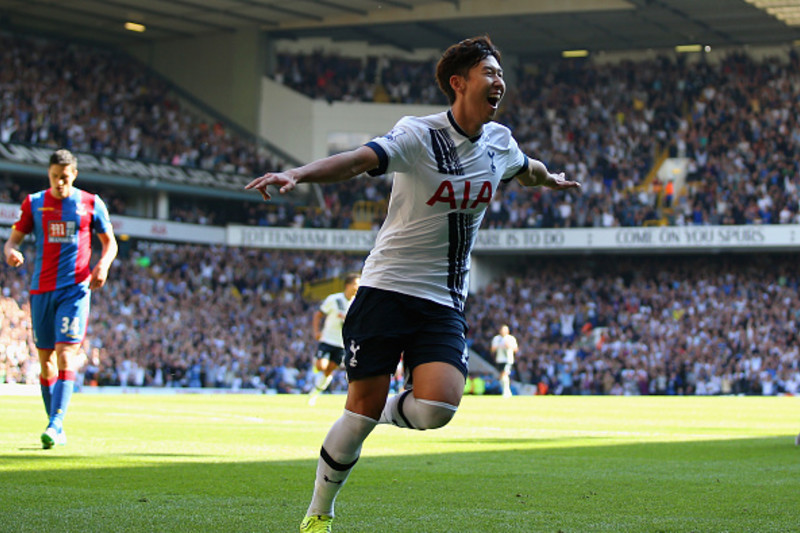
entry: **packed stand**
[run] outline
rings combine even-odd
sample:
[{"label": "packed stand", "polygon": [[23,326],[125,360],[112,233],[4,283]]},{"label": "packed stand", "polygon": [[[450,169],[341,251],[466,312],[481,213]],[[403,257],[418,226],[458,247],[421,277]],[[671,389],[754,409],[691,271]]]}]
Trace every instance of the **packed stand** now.
[{"label": "packed stand", "polygon": [[[553,61],[519,66],[497,119],[512,128],[524,151],[584,183],[582,195],[553,195],[544,190],[526,191],[515,183],[497,190],[483,224],[486,229],[637,226],[664,221],[675,225],[800,223],[800,60],[794,51],[785,59],[756,60],[743,54],[730,54],[718,64],[687,61],[687,56],[601,65],[588,61]],[[79,45],[0,34],[0,142],[18,142],[249,175],[282,168],[284,163],[225,129],[185,111],[167,85],[127,58]],[[368,101],[447,105],[434,83],[435,62],[372,57],[355,59],[318,52],[309,55],[279,53],[275,79],[301,92],[330,101]],[[270,208],[268,216],[250,216],[255,203],[237,202],[238,208],[222,216],[204,200],[183,200],[170,210],[170,220],[206,224],[243,223],[286,227],[347,228],[353,221],[352,205],[359,200],[379,205],[372,226],[379,226],[392,185],[389,179],[363,177],[344,184],[322,186],[320,206]],[[655,187],[641,187],[657,156],[666,148],[671,155],[690,159],[686,189],[661,203]]]},{"label": "packed stand", "polygon": [[467,313],[473,347],[480,353],[489,355],[489,343],[503,322],[509,325],[520,346],[513,378],[543,394],[755,394],[800,393],[800,299],[798,295],[797,254],[771,255],[748,254],[731,256],[546,258],[534,258],[469,299]]},{"label": "packed stand", "polygon": [[[32,383],[37,382],[39,373],[39,366],[35,347],[32,340],[30,318],[30,306],[27,298],[23,296],[22,282],[18,280],[3,279],[0,297],[0,383]],[[8,278],[10,267],[3,268],[1,277]]]},{"label": "packed stand", "polygon": [[12,142],[154,162],[250,176],[268,169],[280,169],[284,163],[263,148],[229,131],[224,124],[207,120],[187,110],[165,82],[151,74],[137,62],[118,54],[77,44],[0,33],[0,142]]},{"label": "packed stand", "polygon": [[[170,194],[168,220],[173,222],[221,226],[229,224],[242,224],[252,226],[308,228],[348,228],[352,220],[352,205],[348,202],[358,194],[366,194],[368,198],[379,198],[369,190],[374,188],[366,180],[377,183],[381,178],[366,178],[347,183],[339,191],[332,187],[326,194],[326,208],[293,204],[289,202],[263,202],[259,194],[253,193],[254,201],[234,200],[224,200],[214,197],[205,197]],[[146,213],[137,212],[137,203],[130,192],[83,180],[79,177],[78,188],[97,194],[104,200],[112,217],[116,215],[151,218]],[[30,193],[47,187],[47,177],[44,168],[40,177],[17,178],[12,176],[0,176],[0,202],[19,206]],[[366,186],[366,192],[359,188]],[[344,196],[345,202],[338,201]]]},{"label": "packed stand", "polygon": [[424,61],[372,56],[356,58],[316,51],[310,54],[277,53],[277,65],[272,79],[314,99],[328,101],[392,103],[405,104],[445,105],[447,101],[436,85],[434,78],[436,64],[435,60]]},{"label": "packed stand", "polygon": [[[761,255],[657,257],[530,258],[477,294],[471,295],[467,307],[468,343],[490,361],[489,343],[502,323],[507,323],[521,346],[513,377],[528,392],[563,394],[800,394],[800,351],[797,330],[800,319],[796,255]],[[302,284],[360,269],[363,257],[325,252],[287,252],[218,247],[138,244],[129,257],[117,259],[106,286],[94,295],[85,351],[88,359],[82,374],[84,384],[179,387],[220,387],[293,392],[309,390],[312,358],[317,346],[309,325],[317,303],[303,299]],[[27,298],[28,268],[19,273],[7,267],[1,270],[0,372],[6,382],[36,383],[38,368],[31,339]],[[340,375],[332,390],[347,387]],[[485,389],[490,393],[497,382],[488,378]]]},{"label": "packed stand", "polygon": [[[304,284],[360,270],[363,257],[331,252],[287,252],[204,246],[146,245],[141,242],[129,257],[116,260],[105,287],[93,295],[90,321],[84,346],[87,362],[81,374],[84,384],[106,385],[246,388],[287,392],[309,388],[310,367],[317,346],[311,332],[311,320],[316,302],[307,301],[302,297]],[[7,267],[0,270],[0,283],[4,288],[2,300],[3,320],[0,329],[3,349],[0,364],[9,382],[35,382],[39,367],[30,338],[27,304],[30,265],[19,272]]]},{"label": "packed stand", "polygon": [[775,224],[800,223],[798,207],[800,200],[800,57],[793,48],[787,62],[772,58],[758,62],[743,54],[729,55],[718,68],[706,69],[705,83],[699,96],[693,101],[689,119],[683,122],[674,145],[676,155],[690,158],[689,194],[675,212],[676,223],[699,224]]},{"label": "packed stand", "polygon": [[[742,54],[729,54],[717,66],[704,62],[688,63],[684,55],[673,61],[664,57],[655,60],[602,65],[586,62],[562,61],[539,65],[531,72],[520,72],[518,87],[510,90],[499,121],[510,125],[523,149],[584,183],[582,195],[559,196],[540,191],[529,194],[514,186],[495,196],[487,219],[489,227],[596,227],[639,226],[662,219],[672,225],[798,223],[800,172],[800,62],[794,50],[786,60],[770,59],[758,61]],[[656,155],[666,149],[670,156],[689,158],[686,192],[659,200],[657,186],[642,187]]]}]

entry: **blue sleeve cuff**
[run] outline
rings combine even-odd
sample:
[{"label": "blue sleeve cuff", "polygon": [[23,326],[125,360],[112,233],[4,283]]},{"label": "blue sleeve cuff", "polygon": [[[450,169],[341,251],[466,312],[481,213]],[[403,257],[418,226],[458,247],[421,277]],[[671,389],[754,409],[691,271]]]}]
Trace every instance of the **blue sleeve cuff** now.
[{"label": "blue sleeve cuff", "polygon": [[373,141],[364,144],[375,152],[379,159],[379,166],[367,172],[368,175],[373,176],[378,176],[386,173],[388,167],[389,159],[387,154],[385,150],[377,143]]}]

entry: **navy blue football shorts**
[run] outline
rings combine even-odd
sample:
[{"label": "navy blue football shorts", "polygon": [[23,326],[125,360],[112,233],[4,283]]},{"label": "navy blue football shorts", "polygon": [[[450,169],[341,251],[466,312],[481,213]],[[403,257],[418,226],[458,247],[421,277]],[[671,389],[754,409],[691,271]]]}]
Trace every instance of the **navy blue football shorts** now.
[{"label": "navy blue football shorts", "polygon": [[342,363],[344,355],[344,349],[324,342],[319,342],[315,358],[320,359],[326,359],[338,366]]},{"label": "navy blue football shorts", "polygon": [[457,367],[466,378],[468,371],[468,352],[465,337],[467,326],[464,314],[460,311],[425,299],[385,290],[361,286],[347,314],[343,328],[343,335],[345,346],[345,367],[349,381],[394,373],[402,356],[404,367],[411,372],[418,365],[430,362],[445,362]]},{"label": "navy blue football shorts", "polygon": [[502,372],[508,373],[510,374],[513,368],[513,363],[509,362],[495,362],[495,367],[498,371],[499,372],[504,373]]}]

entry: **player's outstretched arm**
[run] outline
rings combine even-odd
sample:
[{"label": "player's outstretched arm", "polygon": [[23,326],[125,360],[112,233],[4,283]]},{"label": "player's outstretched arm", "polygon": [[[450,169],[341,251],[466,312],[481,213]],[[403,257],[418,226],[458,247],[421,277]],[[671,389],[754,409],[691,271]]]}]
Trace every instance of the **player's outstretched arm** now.
[{"label": "player's outstretched arm", "polygon": [[89,285],[91,290],[98,289],[105,285],[108,275],[108,271],[113,261],[116,257],[118,250],[117,241],[112,231],[105,233],[98,233],[97,235],[102,245],[102,250],[100,258],[98,262],[93,269],[92,272]]},{"label": "player's outstretched arm", "polygon": [[324,158],[300,167],[277,173],[267,173],[251,181],[245,188],[249,190],[258,190],[266,201],[272,198],[267,189],[269,185],[278,187],[280,193],[284,194],[292,190],[300,183],[330,183],[347,180],[379,166],[379,160],[377,154],[370,148],[363,146],[356,149]]},{"label": "player's outstretched arm", "polygon": [[552,189],[561,190],[577,188],[581,188],[581,184],[577,181],[567,180],[564,173],[550,173],[545,165],[541,161],[530,158],[528,168],[517,176],[518,181],[525,186],[543,186]]},{"label": "player's outstretched arm", "polygon": [[19,249],[19,247],[25,236],[25,234],[16,229],[12,229],[11,233],[4,245],[4,255],[6,263],[10,266],[14,267],[18,267],[24,264],[24,256]]}]

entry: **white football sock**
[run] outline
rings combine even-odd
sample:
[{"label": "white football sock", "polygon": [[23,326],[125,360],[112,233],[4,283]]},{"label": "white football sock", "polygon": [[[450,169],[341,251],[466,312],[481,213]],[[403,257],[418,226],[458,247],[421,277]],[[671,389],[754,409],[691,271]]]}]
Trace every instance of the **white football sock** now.
[{"label": "white football sock", "polygon": [[327,377],[324,373],[320,373],[317,377],[315,386],[320,392],[326,390],[330,384],[333,378],[333,374],[327,375]]},{"label": "white football sock", "polygon": [[511,394],[510,383],[510,377],[508,376],[504,376],[501,380],[504,395],[509,395]]},{"label": "white football sock", "polygon": [[458,407],[447,403],[415,398],[411,389],[388,399],[380,418],[379,423],[391,424],[401,427],[422,430],[439,428],[447,424],[452,419]]},{"label": "white football sock", "polygon": [[318,463],[313,497],[306,515],[323,515],[334,516],[334,500],[347,479],[351,470],[359,458],[362,443],[377,424],[377,420],[344,409],[343,415],[334,423],[323,442]]}]

